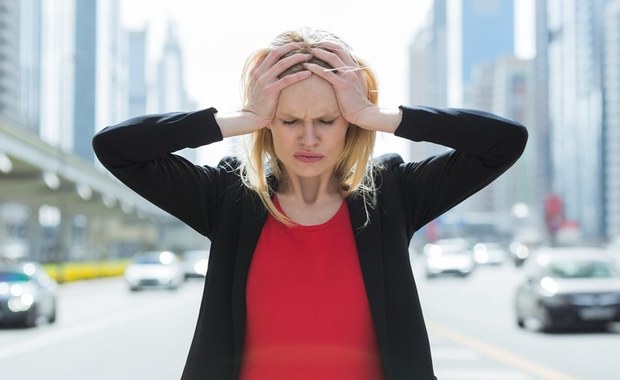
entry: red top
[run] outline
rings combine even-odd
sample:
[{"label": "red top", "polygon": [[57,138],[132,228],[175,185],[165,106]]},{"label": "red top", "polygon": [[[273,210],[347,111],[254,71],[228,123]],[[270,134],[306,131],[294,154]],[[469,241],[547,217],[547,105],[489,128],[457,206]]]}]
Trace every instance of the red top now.
[{"label": "red top", "polygon": [[240,380],[278,379],[313,380],[377,380],[383,378],[382,366],[346,202],[343,202],[335,216],[321,225],[287,227],[269,215],[264,226],[255,250],[248,278],[246,299],[247,309],[246,332]]}]

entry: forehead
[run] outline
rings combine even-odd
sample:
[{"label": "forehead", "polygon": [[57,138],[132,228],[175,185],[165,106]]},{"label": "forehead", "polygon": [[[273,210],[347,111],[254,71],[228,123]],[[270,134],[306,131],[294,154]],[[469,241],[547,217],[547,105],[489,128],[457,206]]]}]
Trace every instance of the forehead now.
[{"label": "forehead", "polygon": [[328,114],[340,113],[335,94],[331,84],[316,75],[313,75],[307,79],[296,83],[282,90],[279,97],[278,102],[277,112],[284,113],[300,117],[308,115],[321,114],[330,113]]}]

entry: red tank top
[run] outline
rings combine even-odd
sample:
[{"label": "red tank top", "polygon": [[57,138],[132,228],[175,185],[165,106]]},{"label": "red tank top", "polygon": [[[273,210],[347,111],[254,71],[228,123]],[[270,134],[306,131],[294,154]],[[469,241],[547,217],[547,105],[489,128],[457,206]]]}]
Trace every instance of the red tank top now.
[{"label": "red tank top", "polygon": [[246,300],[247,309],[246,332],[240,380],[318,380],[377,380],[383,378],[382,366],[346,202],[343,202],[335,216],[321,225],[287,227],[269,215],[262,231],[253,256],[248,278]]}]

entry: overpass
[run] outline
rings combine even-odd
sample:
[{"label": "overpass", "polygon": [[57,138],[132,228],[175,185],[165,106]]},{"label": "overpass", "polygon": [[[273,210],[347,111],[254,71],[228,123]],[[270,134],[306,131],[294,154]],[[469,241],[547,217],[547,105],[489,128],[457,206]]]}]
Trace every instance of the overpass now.
[{"label": "overpass", "polygon": [[[9,203],[18,203],[26,206],[33,210],[29,223],[36,232],[40,230],[36,210],[45,205],[55,207],[59,210],[62,216],[61,220],[62,242],[59,248],[63,253],[53,255],[63,260],[69,258],[67,251],[72,244],[66,216],[83,215],[91,222],[99,227],[89,233],[89,250],[102,252],[107,249],[104,245],[124,233],[129,234],[131,229],[141,229],[131,239],[153,242],[157,239],[158,229],[163,225],[174,224],[175,219],[133,192],[111,175],[92,163],[43,141],[37,136],[14,122],[0,118],[0,204]],[[117,226],[113,236],[109,236],[109,220],[114,220]],[[6,238],[6,231],[0,231],[0,239]],[[35,246],[41,242],[33,241],[28,243]],[[95,252],[93,256],[101,256]]]},{"label": "overpass", "polygon": [[165,213],[127,188],[117,180],[91,163],[75,155],[66,152],[41,140],[38,136],[5,120],[0,119],[0,203],[9,202],[17,202],[33,207],[45,205],[57,205],[60,200],[64,203],[62,209],[71,214],[98,215],[122,215],[126,217],[149,218],[166,217]]}]

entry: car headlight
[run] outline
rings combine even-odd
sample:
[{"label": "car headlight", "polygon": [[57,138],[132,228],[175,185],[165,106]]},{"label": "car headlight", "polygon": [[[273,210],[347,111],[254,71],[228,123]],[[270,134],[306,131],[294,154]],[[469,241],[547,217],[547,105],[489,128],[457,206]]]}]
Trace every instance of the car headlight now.
[{"label": "car headlight", "polygon": [[30,293],[24,293],[17,297],[12,297],[8,302],[8,308],[13,312],[23,312],[29,310],[32,306],[34,302],[34,296]]}]

